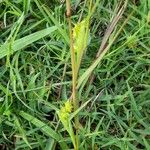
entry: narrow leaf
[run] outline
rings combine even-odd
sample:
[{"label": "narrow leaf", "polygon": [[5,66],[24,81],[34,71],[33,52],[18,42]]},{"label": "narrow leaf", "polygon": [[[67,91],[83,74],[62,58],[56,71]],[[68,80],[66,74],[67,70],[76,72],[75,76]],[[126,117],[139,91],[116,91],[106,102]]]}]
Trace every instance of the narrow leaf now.
[{"label": "narrow leaf", "polygon": [[[13,44],[12,42],[12,52],[14,52],[22,49],[36,41],[48,35],[52,32],[56,30],[57,28],[58,27],[54,26],[52,27],[38,31],[30,35],[24,37],[15,41],[14,42]],[[0,51],[0,59],[4,57],[8,54],[9,54],[10,44],[11,43],[7,43],[2,45],[1,44]]]},{"label": "narrow leaf", "polygon": [[63,137],[56,132],[56,131],[46,124],[33,116],[23,111],[21,111],[20,114],[22,117],[33,124],[38,128],[46,135],[54,139],[58,142],[59,142],[60,145],[62,149],[68,149],[68,147],[65,142],[62,141]]},{"label": "narrow leaf", "polygon": [[60,138],[59,134],[57,134],[55,130],[54,130],[50,127],[38,119],[31,115],[23,111],[21,111],[20,114],[23,118],[27,120],[33,124],[41,130],[43,131],[43,133],[53,138],[58,141],[60,140]]}]

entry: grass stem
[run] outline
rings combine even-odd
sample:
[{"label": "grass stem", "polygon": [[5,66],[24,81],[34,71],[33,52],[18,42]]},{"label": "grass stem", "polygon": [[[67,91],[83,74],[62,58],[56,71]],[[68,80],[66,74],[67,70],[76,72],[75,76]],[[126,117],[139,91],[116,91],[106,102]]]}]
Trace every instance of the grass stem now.
[{"label": "grass stem", "polygon": [[[71,57],[72,73],[72,96],[73,108],[75,112],[78,108],[77,92],[76,88],[77,82],[77,70],[75,56],[75,52],[73,44],[73,35],[72,31],[71,16],[71,9],[70,0],[66,0],[66,6],[67,12],[66,14],[67,18],[69,27],[70,41],[70,45]],[[76,144],[74,148],[76,149],[74,150],[78,150],[78,144],[79,146],[78,142],[79,144],[78,140],[79,142],[78,136],[79,120],[78,115],[76,115],[74,119],[75,123],[75,131],[76,129],[75,133],[76,131],[75,135],[76,133],[75,138]]]}]

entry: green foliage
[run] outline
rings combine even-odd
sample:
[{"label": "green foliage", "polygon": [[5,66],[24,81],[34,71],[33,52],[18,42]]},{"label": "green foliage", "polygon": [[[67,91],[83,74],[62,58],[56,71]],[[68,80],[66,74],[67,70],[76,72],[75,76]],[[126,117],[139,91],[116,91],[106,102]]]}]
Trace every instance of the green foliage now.
[{"label": "green foliage", "polygon": [[12,51],[11,54],[13,54],[13,52],[20,50],[24,48],[30,44],[31,44],[36,41],[44,37],[57,29],[56,27],[49,27],[51,28],[44,29],[41,31],[39,31],[30,35],[26,36],[11,43],[8,43],[1,45],[0,50],[0,58],[2,58],[7,55],[8,55],[10,50]]},{"label": "green foliage", "polygon": [[[54,138],[55,140],[59,142],[62,138],[58,133],[49,126],[44,123],[36,118],[32,116],[31,115],[26,113],[22,111],[21,110],[20,114],[23,118],[29,121],[33,124],[38,128],[44,132],[42,133],[44,133],[50,137]],[[66,148],[68,147],[64,144],[66,143],[60,143],[60,144],[62,148]]]},{"label": "green foliage", "polygon": [[[80,141],[78,149],[85,150],[111,149],[112,150],[149,149],[150,145],[150,132],[149,128],[150,124],[149,114],[150,98],[150,65],[149,18],[150,3],[146,0],[132,1],[127,2],[127,7],[122,15],[123,9],[119,10],[124,3],[114,0],[72,1],[72,21],[74,37],[74,45],[76,57],[76,66],[78,69],[78,79],[77,84],[79,107],[76,111],[71,110],[72,105],[65,100],[70,100],[71,92],[72,78],[69,45],[69,36],[67,20],[65,14],[66,8],[64,3],[59,1],[37,0],[2,0],[0,3],[0,101],[0,149],[5,149],[28,150],[32,149],[43,150],[72,149],[76,138],[74,128],[75,130],[74,118],[78,115],[80,122],[78,137]],[[93,80],[90,78],[94,75]],[[88,41],[90,36],[90,44]]]}]

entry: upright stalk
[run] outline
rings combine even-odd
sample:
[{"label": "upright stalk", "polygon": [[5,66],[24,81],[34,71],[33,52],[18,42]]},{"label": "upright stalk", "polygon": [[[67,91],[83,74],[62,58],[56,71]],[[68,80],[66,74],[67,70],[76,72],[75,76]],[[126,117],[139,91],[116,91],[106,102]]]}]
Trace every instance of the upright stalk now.
[{"label": "upright stalk", "polygon": [[[75,112],[78,108],[77,92],[76,88],[77,82],[77,67],[75,55],[75,52],[73,44],[73,35],[72,31],[71,18],[71,9],[70,0],[66,0],[66,7],[67,11],[66,14],[68,22],[69,27],[70,41],[70,45],[71,57],[72,73],[72,96],[73,108]],[[74,119],[75,123],[75,128],[76,132],[75,130],[76,134],[75,132],[76,136],[75,134],[76,137],[75,138],[76,144],[74,148],[76,149],[74,150],[78,150],[78,144],[79,146],[78,142],[79,144],[78,139],[79,141],[78,136],[79,120],[78,116],[76,115]]]}]

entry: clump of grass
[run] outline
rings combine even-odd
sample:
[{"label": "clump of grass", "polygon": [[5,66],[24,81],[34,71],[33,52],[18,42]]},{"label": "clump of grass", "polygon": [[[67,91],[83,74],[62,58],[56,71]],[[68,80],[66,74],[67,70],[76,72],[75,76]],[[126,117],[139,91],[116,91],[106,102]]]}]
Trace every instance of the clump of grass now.
[{"label": "clump of grass", "polygon": [[[6,0],[0,1],[0,35],[0,149],[74,149],[86,149],[149,149],[150,145],[149,134],[149,104],[150,92],[149,80],[150,82],[149,61],[149,2],[146,0],[136,2],[128,1],[116,1],[112,0],[108,1],[87,1],[70,1],[69,11],[71,6],[72,15],[67,14],[70,18],[66,19],[66,7],[65,3],[57,1],[37,0],[16,1]],[[74,81],[74,89],[72,90],[72,81]],[[72,27],[68,28],[68,19],[69,23]],[[74,61],[70,58],[74,55]],[[71,78],[74,73],[74,79]],[[88,20],[87,24],[84,23]]]}]

